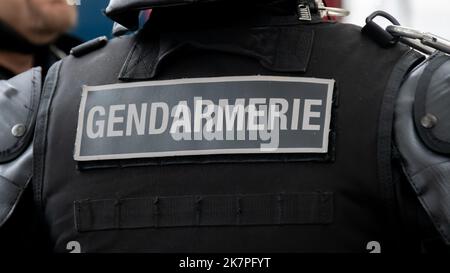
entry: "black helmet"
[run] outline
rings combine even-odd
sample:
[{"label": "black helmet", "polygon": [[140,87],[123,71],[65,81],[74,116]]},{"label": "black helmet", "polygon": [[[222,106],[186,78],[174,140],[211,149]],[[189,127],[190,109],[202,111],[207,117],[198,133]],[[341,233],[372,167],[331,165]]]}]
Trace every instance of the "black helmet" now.
[{"label": "black helmet", "polygon": [[136,29],[138,26],[138,21],[139,11],[147,9],[159,8],[197,4],[212,3],[219,2],[239,5],[248,4],[267,4],[291,2],[295,2],[298,0],[110,0],[109,4],[105,11],[106,15],[114,21],[129,29]]}]

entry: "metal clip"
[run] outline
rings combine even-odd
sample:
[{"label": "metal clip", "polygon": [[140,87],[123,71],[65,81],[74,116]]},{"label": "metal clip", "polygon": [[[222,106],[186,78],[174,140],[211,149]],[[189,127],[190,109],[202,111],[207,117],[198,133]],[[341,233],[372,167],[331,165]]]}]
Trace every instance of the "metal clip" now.
[{"label": "metal clip", "polygon": [[345,17],[350,15],[350,11],[342,8],[330,7],[325,6],[324,2],[321,0],[316,0],[316,2],[318,9],[321,13],[322,18],[323,17],[328,16],[341,17]]},{"label": "metal clip", "polygon": [[[434,50],[438,50],[448,54],[450,54],[450,41],[430,33],[423,32],[410,28],[393,25],[386,27],[386,29],[391,35],[399,37],[400,41],[414,48],[427,54],[430,54],[434,52]],[[414,40],[420,40],[418,42]]]},{"label": "metal clip", "polygon": [[322,0],[300,0],[297,7],[298,9],[299,20],[304,21],[312,21],[312,13],[320,13],[320,16],[323,17],[327,16],[344,17],[350,15],[350,11],[342,8],[331,7],[327,7]]},{"label": "metal clip", "polygon": [[312,21],[311,9],[307,3],[303,4],[304,3],[300,3],[298,6],[298,10],[299,20],[302,21]]}]

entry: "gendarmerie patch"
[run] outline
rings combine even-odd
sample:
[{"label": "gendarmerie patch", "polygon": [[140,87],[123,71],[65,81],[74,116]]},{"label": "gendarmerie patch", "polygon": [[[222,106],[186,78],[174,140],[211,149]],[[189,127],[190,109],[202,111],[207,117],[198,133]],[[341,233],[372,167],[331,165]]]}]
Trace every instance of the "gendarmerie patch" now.
[{"label": "gendarmerie patch", "polygon": [[293,153],[326,154],[328,150],[334,84],[334,80],[311,78],[259,76],[237,77],[203,78],[117,84],[101,86],[84,86],[80,108],[75,148],[75,161],[87,161],[203,155]]}]

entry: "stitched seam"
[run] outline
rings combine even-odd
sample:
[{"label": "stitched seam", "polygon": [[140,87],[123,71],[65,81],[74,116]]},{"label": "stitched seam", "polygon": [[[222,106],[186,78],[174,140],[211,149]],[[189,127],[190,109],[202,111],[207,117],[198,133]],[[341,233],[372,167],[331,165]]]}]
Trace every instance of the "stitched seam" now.
[{"label": "stitched seam", "polygon": [[[420,194],[418,194],[419,199],[421,202],[421,203],[427,212],[427,213],[432,219],[432,221],[434,225],[439,231],[439,233],[443,236],[447,243],[450,243],[450,236],[448,236],[446,232],[441,228],[441,225],[438,225],[439,222],[437,218],[424,200],[422,199]],[[421,191],[420,190],[416,185],[413,180],[409,175],[407,175],[408,179],[413,187],[416,193],[418,193]]]},{"label": "stitched seam", "polygon": [[[136,42],[136,46],[133,50],[131,55],[130,56],[130,62],[134,62],[136,62],[131,65],[132,66],[128,68],[128,63],[127,66],[125,74],[128,76],[140,63],[141,63],[151,54],[154,47],[150,47],[149,49],[145,50],[143,55],[141,56],[135,56],[138,47]],[[142,47],[140,44],[139,46],[139,50],[140,52]],[[145,66],[145,62],[144,65],[145,69],[146,68],[147,72],[149,72],[146,67]],[[136,59],[133,61],[132,60],[132,59]]]},{"label": "stitched seam", "polygon": [[45,106],[45,108],[39,111],[38,115],[41,119],[38,121],[40,126],[41,126],[45,129],[37,131],[35,141],[36,139],[37,144],[34,150],[36,157],[34,158],[33,169],[35,174],[39,174],[36,176],[35,191],[35,197],[40,211],[43,215],[43,207],[44,207],[42,195],[43,195],[43,184],[45,168],[45,152],[47,141],[48,120],[49,118],[52,101],[59,79],[59,75],[62,64],[62,60],[53,68],[57,71],[52,71],[55,76],[53,80],[52,85],[50,91],[47,91],[47,86],[44,86],[44,92],[41,106]]},{"label": "stitched seam", "polygon": [[0,179],[1,177],[4,181],[8,182],[14,186],[19,189],[23,189],[22,188],[21,186],[17,184],[13,181],[7,178],[0,174]]},{"label": "stitched seam", "polygon": [[134,65],[130,67],[130,64],[133,60],[134,54],[137,48],[138,44],[138,42],[135,42],[133,47],[129,54],[128,59],[127,57],[125,68],[123,72],[126,75],[128,75],[130,70],[134,68],[135,65]]},{"label": "stitched seam", "polygon": [[413,176],[415,176],[422,172],[427,171],[429,169],[431,169],[444,164],[449,163],[450,163],[450,160],[448,160],[443,162],[442,162],[431,165],[424,168],[411,174]]}]

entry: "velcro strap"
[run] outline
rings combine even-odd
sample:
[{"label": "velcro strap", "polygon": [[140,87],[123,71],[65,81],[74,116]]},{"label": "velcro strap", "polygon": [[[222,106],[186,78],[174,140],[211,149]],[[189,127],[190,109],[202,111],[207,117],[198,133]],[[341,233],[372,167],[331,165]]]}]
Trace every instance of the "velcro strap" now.
[{"label": "velcro strap", "polygon": [[205,196],[155,197],[122,199],[85,200],[74,202],[76,230],[80,232],[119,229],[186,227],[223,226],[281,225],[324,224],[330,224],[333,220],[333,193],[327,192],[312,192],[310,193],[276,194],[244,195],[213,195]]},{"label": "velcro strap", "polygon": [[145,80],[154,79],[160,66],[166,59],[186,49],[191,48],[199,50],[231,54],[251,58],[259,61],[262,66],[269,70],[276,72],[307,72],[314,42],[315,31],[308,29],[302,29],[291,27],[265,27],[237,29],[227,29],[204,31],[191,31],[167,32],[158,36],[151,33],[141,33],[138,38],[122,68],[118,79],[126,81]]}]

